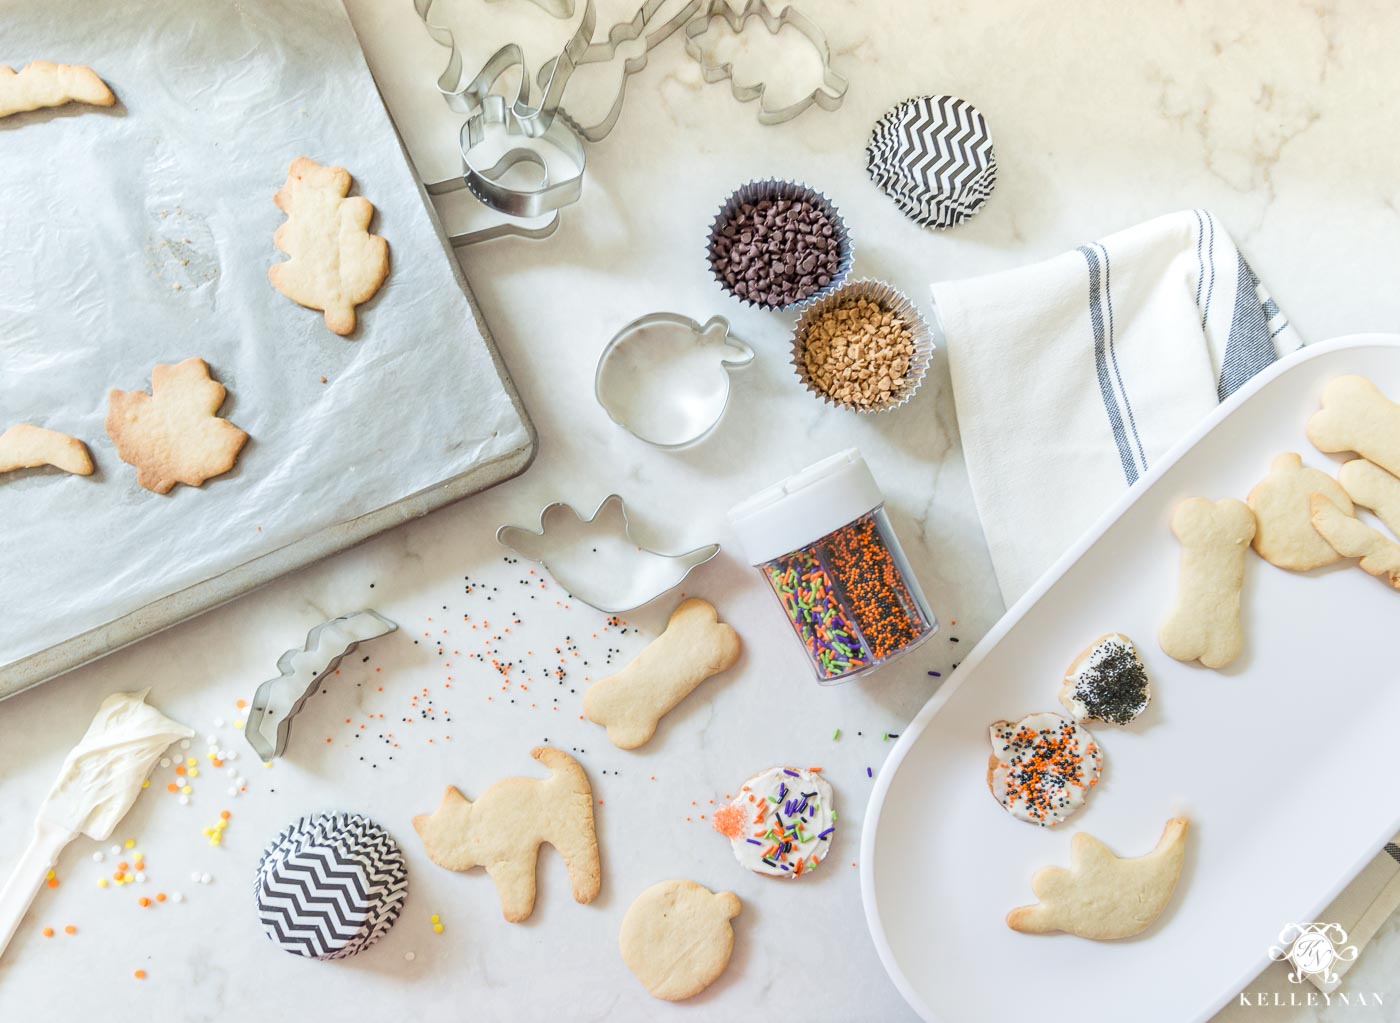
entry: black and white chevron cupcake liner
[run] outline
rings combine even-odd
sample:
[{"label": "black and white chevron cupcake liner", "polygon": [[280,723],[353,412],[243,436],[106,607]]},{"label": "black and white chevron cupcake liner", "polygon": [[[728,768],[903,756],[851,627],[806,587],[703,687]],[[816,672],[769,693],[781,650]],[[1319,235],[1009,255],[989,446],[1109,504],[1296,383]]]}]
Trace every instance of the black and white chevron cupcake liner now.
[{"label": "black and white chevron cupcake liner", "polygon": [[996,185],[997,165],[991,134],[983,115],[969,102],[947,95],[910,98],[895,106],[876,123],[866,149],[868,175],[906,215],[923,226],[945,228],[962,222],[980,211]]},{"label": "black and white chevron cupcake liner", "polygon": [[324,960],[344,958],[364,950],[381,938],[397,919],[407,894],[407,866],[397,844],[378,824],[360,815],[340,813],[305,817],[291,824],[268,845],[259,861],[254,888],[258,914],[270,939],[281,948],[298,955]]}]

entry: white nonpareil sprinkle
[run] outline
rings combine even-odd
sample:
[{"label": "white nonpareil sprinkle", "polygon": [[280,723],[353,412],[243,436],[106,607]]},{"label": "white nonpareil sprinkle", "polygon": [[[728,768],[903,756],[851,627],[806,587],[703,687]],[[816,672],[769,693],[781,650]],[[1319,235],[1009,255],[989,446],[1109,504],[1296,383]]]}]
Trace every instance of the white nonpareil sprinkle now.
[{"label": "white nonpareil sprinkle", "polygon": [[413,961],[416,957],[416,953],[412,951],[404,952],[404,959],[407,961]]},{"label": "white nonpareil sprinkle", "polygon": [[118,844],[114,844],[109,849],[110,853],[114,856],[119,856],[122,851],[122,847]]},{"label": "white nonpareil sprinkle", "polygon": [[233,761],[237,760],[239,755],[237,750],[229,750],[224,758],[228,760]]},{"label": "white nonpareil sprinkle", "polygon": [[206,745],[211,749],[217,749],[218,738],[215,734],[210,734],[205,737]]},{"label": "white nonpareil sprinkle", "polygon": [[238,793],[238,789],[234,786],[230,786],[227,791],[227,794],[231,797],[237,797]]},{"label": "white nonpareil sprinkle", "polygon": [[147,879],[145,872],[137,872],[135,875],[135,881],[138,883],[145,883]]},{"label": "white nonpareil sprinkle", "polygon": [[201,875],[199,871],[194,871],[191,876],[192,882],[199,883]]},{"label": "white nonpareil sprinkle", "polygon": [[189,795],[181,794],[178,798],[179,804],[183,806],[188,806],[190,802]]},{"label": "white nonpareil sprinkle", "polygon": [[182,739],[180,742],[180,748],[186,750],[191,749],[191,743],[189,739]]},{"label": "white nonpareil sprinkle", "polygon": [[212,876],[207,872],[200,875],[199,883],[203,885],[208,885],[213,881]]},{"label": "white nonpareil sprinkle", "polygon": [[103,862],[105,858],[105,854],[99,850],[93,853],[92,858],[95,862]]},{"label": "white nonpareil sprinkle", "polygon": [[171,897],[175,903],[182,903],[186,900],[183,894],[179,892],[174,892]]},{"label": "white nonpareil sprinkle", "polygon": [[167,757],[160,759],[159,764],[160,768],[169,768],[171,765],[171,760]]},{"label": "white nonpareil sprinkle", "polygon": [[221,717],[216,717],[214,720],[214,727],[221,728],[225,726],[225,720]]},{"label": "white nonpareil sprinkle", "polygon": [[236,778],[238,774],[237,768],[231,767],[226,770],[226,775],[231,778]]}]

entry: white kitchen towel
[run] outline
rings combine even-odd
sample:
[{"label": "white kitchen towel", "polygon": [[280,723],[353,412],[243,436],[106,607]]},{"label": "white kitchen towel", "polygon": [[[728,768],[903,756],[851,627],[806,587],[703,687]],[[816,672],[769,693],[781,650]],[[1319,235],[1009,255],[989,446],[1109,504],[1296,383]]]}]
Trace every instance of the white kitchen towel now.
[{"label": "white kitchen towel", "polygon": [[993,564],[1008,607],[1148,468],[1221,400],[1278,357],[1302,345],[1220,223],[1208,211],[1191,210],[1156,218],[1039,264],[978,278],[934,284],[933,301],[944,334],[966,463]]},{"label": "white kitchen towel", "polygon": [[[935,284],[931,290],[951,371],[957,414],[970,481],[1003,597],[1009,607],[1172,445],[1247,379],[1302,343],[1216,218],[1200,209],[1163,216],[1035,265],[974,279]],[[1323,913],[1320,921],[1340,924],[1360,949],[1400,904],[1400,838],[1398,834]]]}]

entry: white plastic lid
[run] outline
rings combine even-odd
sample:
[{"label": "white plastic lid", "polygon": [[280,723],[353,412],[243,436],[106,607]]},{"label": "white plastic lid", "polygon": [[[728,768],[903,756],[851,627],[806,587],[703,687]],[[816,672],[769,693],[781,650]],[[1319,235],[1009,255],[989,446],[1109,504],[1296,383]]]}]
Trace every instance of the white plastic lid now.
[{"label": "white plastic lid", "polygon": [[857,448],[850,448],[807,467],[731,508],[727,517],[750,564],[759,565],[811,543],[882,505],[884,496]]}]

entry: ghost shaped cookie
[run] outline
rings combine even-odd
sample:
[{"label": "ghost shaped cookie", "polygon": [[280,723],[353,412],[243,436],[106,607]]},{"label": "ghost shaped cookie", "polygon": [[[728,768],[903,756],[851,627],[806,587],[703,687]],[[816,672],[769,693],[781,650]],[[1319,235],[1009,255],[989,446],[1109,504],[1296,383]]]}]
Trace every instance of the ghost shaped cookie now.
[{"label": "ghost shaped cookie", "polygon": [[1274,457],[1269,474],[1250,491],[1247,502],[1255,517],[1257,527],[1252,543],[1256,552],[1267,561],[1286,570],[1305,571],[1334,563],[1342,558],[1312,525],[1309,498],[1316,493],[1322,494],[1349,515],[1353,513],[1352,501],[1339,483],[1328,474],[1315,468],[1305,467],[1298,453],[1287,452]]}]

